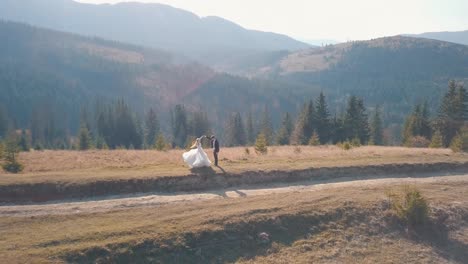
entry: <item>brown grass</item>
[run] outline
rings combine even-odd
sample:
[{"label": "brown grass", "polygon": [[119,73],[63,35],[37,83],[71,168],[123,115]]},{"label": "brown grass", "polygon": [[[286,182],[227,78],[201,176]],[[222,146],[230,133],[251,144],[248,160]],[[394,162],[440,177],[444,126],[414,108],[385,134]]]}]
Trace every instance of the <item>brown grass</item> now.
[{"label": "brown grass", "polygon": [[[164,254],[152,257],[163,259],[166,255],[170,258],[172,250],[180,249],[173,254],[194,254],[191,248],[202,242],[192,242],[188,238],[192,237],[197,241],[203,237],[209,238],[220,232],[228,232],[232,235],[238,235],[245,239],[243,231],[254,235],[258,232],[266,231],[272,234],[273,244],[257,248],[253,258],[246,257],[245,252],[234,252],[223,247],[221,252],[213,252],[221,259],[241,260],[262,263],[306,263],[315,262],[326,263],[332,261],[347,263],[400,263],[409,260],[419,262],[434,261],[438,263],[448,262],[451,256],[444,253],[442,249],[435,250],[428,243],[411,240],[397,230],[389,232],[383,218],[385,214],[382,205],[386,201],[385,191],[387,186],[372,187],[340,188],[332,193],[326,190],[303,193],[278,194],[238,199],[216,200],[175,205],[122,210],[98,214],[82,214],[66,216],[24,217],[0,217],[0,257],[3,263],[34,263],[65,262],[66,257],[88,257],[87,262],[95,262],[91,249],[100,252],[98,256],[109,254],[129,254],[137,260],[145,260],[145,255],[158,248]],[[461,213],[468,214],[468,197],[466,193],[467,181],[418,185],[420,189],[435,208]],[[468,249],[468,236],[466,222],[461,221],[452,226],[452,233],[461,250]],[[282,238],[269,231],[267,223],[271,223],[288,228],[293,237]],[[311,226],[315,229],[294,229],[294,225],[288,225],[287,219],[305,225]],[[199,255],[209,254],[210,248],[203,248]],[[299,219],[314,219],[319,222],[304,222]],[[453,215],[454,219],[461,219],[459,215]],[[454,257],[462,256],[459,250]],[[204,262],[202,258],[193,261]]]},{"label": "brown grass", "polygon": [[[54,182],[59,181],[63,182],[90,181],[101,179],[141,178],[167,176],[183,176],[191,173],[183,162],[181,157],[184,150],[172,150],[165,152],[146,150],[93,150],[91,151],[35,151],[21,154],[19,159],[25,166],[24,172],[17,175],[7,174],[0,171],[0,184],[29,183],[49,181]],[[450,149],[430,149],[395,147],[384,147],[366,146],[345,151],[335,146],[321,146],[317,147],[301,146],[298,153],[293,146],[274,146],[269,148],[268,155],[257,155],[251,146],[250,154],[246,154],[245,148],[223,148],[220,153],[220,164],[225,171],[232,173],[251,171],[291,170],[324,167],[351,166],[403,163],[461,162],[468,161],[468,154],[453,153]],[[207,153],[211,159],[213,154],[208,148]],[[220,172],[219,168],[214,169]]]}]

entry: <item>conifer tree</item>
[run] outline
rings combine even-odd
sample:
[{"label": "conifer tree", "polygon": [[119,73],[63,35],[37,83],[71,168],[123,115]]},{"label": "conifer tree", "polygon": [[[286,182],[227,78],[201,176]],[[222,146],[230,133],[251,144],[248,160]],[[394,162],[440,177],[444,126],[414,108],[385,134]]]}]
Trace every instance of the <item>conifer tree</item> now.
[{"label": "conifer tree", "polygon": [[16,138],[12,137],[8,139],[7,139],[3,148],[2,146],[3,152],[3,154],[1,155],[5,162],[1,165],[5,171],[13,173],[17,173],[23,170],[23,165],[17,161],[17,155],[19,152],[19,147]]},{"label": "conifer tree", "polygon": [[21,151],[30,151],[30,145],[27,137],[26,132],[27,131],[23,130],[22,129],[20,139],[18,144]]},{"label": "conifer tree", "polygon": [[229,146],[241,146],[246,144],[246,135],[244,127],[241,116],[239,112],[235,112],[237,113],[232,114],[227,123],[225,131],[226,135],[226,144]]},{"label": "conifer tree", "polygon": [[4,139],[6,136],[8,128],[8,121],[5,113],[1,107],[0,108],[0,140]]},{"label": "conifer tree", "polygon": [[374,145],[383,145],[383,134],[382,121],[380,115],[380,108],[381,107],[377,106],[371,121],[371,140]]},{"label": "conifer tree", "polygon": [[464,121],[466,121],[466,112],[468,108],[468,97],[466,91],[462,85],[457,87],[455,81],[451,80],[449,83],[448,91],[447,91],[442,100],[436,120],[434,122],[434,130],[438,130],[441,132],[444,139],[444,146],[448,146],[463,125]]},{"label": "conifer tree", "polygon": [[443,146],[443,140],[441,132],[438,130],[436,130],[435,133],[433,133],[430,145],[428,146],[431,148],[442,148]]},{"label": "conifer tree", "polygon": [[166,148],[167,144],[165,139],[162,133],[160,133],[157,137],[154,148],[158,150],[158,151],[162,151],[166,150]]},{"label": "conifer tree", "polygon": [[90,149],[92,145],[91,142],[92,141],[87,127],[86,124],[82,124],[79,135],[79,150],[86,150]]},{"label": "conifer tree", "polygon": [[258,154],[262,155],[267,154],[268,150],[268,144],[265,135],[262,133],[260,133],[257,137],[255,144],[255,152]]},{"label": "conifer tree", "polygon": [[315,110],[312,99],[308,103],[304,104],[303,109],[300,114],[296,122],[291,138],[291,144],[305,145],[309,143],[308,142],[314,131],[314,128],[316,124],[315,114]]},{"label": "conifer tree", "polygon": [[316,146],[320,145],[320,140],[319,136],[317,132],[314,132],[308,143],[308,145],[312,146]]},{"label": "conifer tree", "polygon": [[325,97],[322,92],[321,92],[316,102],[316,109],[315,113],[316,131],[320,139],[320,143],[323,144],[327,143],[330,139],[331,138],[330,121],[330,117],[325,99]]},{"label": "conifer tree", "polygon": [[293,122],[291,117],[289,113],[287,111],[282,120],[280,129],[278,131],[277,139],[277,143],[280,145],[288,145],[289,143],[293,128]]},{"label": "conifer tree", "polygon": [[187,114],[184,106],[182,105],[176,105],[171,115],[172,131],[173,141],[173,145],[179,147],[184,147],[187,137],[188,131]]},{"label": "conifer tree", "polygon": [[346,135],[346,139],[349,140],[358,139],[361,144],[366,144],[369,139],[370,135],[370,131],[368,119],[364,105],[363,100],[358,98],[354,96],[351,96],[348,102],[348,105],[344,120],[344,127]]},{"label": "conifer tree", "polygon": [[249,111],[247,118],[246,127],[246,128],[247,143],[250,145],[254,143],[256,135],[254,128],[254,123],[252,115],[253,114]]},{"label": "conifer tree", "polygon": [[424,105],[418,104],[416,105],[412,113],[406,118],[403,130],[403,141],[404,145],[410,146],[413,138],[416,137],[422,137],[426,139],[430,139],[431,137],[430,121],[428,116],[427,103],[422,104]]},{"label": "conifer tree", "polygon": [[190,132],[189,134],[196,137],[200,137],[201,135],[205,135],[209,134],[211,130],[209,120],[208,122],[208,117],[206,112],[198,111],[195,112],[191,113],[190,117],[191,116],[189,124]]},{"label": "conifer tree", "polygon": [[151,107],[150,109],[147,113],[145,121],[145,141],[146,145],[151,147],[154,146],[156,140],[156,136],[160,133],[160,127],[159,122],[157,116],[155,112]]},{"label": "conifer tree", "polygon": [[267,144],[269,144],[273,143],[273,140],[274,132],[272,123],[268,107],[266,106],[265,106],[262,117],[259,131],[264,135],[267,141]]}]

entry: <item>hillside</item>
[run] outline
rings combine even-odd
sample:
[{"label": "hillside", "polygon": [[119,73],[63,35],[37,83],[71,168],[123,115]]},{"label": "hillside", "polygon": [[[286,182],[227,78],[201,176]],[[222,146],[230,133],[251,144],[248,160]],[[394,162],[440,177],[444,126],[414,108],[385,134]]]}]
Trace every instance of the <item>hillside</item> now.
[{"label": "hillside", "polygon": [[444,41],[461,44],[468,45],[468,30],[464,30],[466,31],[440,32],[429,32],[418,34],[412,34],[406,36],[423,38],[439,40]]},{"label": "hillside", "polygon": [[295,40],[287,36],[273,33],[245,29],[230,21],[217,17],[207,17],[201,18],[187,11],[160,4],[155,4],[130,2],[126,3],[96,5],[80,3],[69,0],[53,0],[44,5],[44,1],[36,0],[17,1],[13,0],[2,0],[0,4],[0,18],[2,19],[28,23],[33,25],[90,36],[96,36],[108,39],[166,50],[187,55],[207,63],[214,64],[224,61],[224,56],[240,55],[277,50],[295,50],[309,47],[309,45]]},{"label": "hillside", "polygon": [[47,108],[56,114],[65,114],[68,121],[76,124],[81,105],[94,105],[97,99],[108,100],[123,98],[141,111],[147,108],[165,109],[181,97],[189,93],[214,76],[214,72],[207,67],[190,62],[183,58],[166,52],[108,41],[37,28],[10,22],[0,22],[0,59],[0,75],[1,91],[0,102],[21,126],[28,124],[31,113],[39,109],[44,112]]},{"label": "hillside", "polygon": [[397,36],[363,41],[351,42],[289,53],[268,66],[257,70],[257,75],[293,82],[318,86],[337,102],[342,102],[350,94],[361,96],[372,105],[381,104],[389,115],[386,120],[402,120],[401,113],[408,112],[415,102],[427,99],[434,109],[437,107],[441,94],[445,91],[449,78],[464,82],[468,77],[468,46],[434,40]]}]

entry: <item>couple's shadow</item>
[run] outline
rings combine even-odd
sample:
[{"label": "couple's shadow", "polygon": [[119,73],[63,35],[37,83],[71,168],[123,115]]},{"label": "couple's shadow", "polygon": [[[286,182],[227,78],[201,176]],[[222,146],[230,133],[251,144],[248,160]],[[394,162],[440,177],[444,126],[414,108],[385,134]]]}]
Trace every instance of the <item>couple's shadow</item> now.
[{"label": "couple's shadow", "polygon": [[[217,171],[212,168],[214,167],[202,167],[200,168],[193,168],[189,170],[194,174],[201,175],[216,175],[217,173]],[[214,166],[219,169],[220,169],[222,174],[226,174],[226,172],[223,168],[219,166]]]}]

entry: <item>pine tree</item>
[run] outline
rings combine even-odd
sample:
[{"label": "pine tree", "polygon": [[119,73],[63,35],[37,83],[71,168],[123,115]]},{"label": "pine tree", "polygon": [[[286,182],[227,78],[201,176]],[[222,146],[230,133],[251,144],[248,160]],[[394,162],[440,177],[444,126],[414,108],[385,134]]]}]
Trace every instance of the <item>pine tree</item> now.
[{"label": "pine tree", "polygon": [[383,145],[383,134],[382,121],[380,115],[380,110],[379,106],[377,106],[373,115],[371,123],[371,140],[374,145]]},{"label": "pine tree", "polygon": [[229,146],[241,146],[246,144],[246,135],[241,116],[239,112],[235,112],[237,113],[232,114],[227,123],[225,131],[226,137],[226,144]]},{"label": "pine tree", "polygon": [[438,115],[434,123],[434,130],[440,130],[444,139],[444,146],[448,146],[452,141],[455,136],[463,125],[463,123],[466,119],[467,104],[468,96],[466,95],[466,91],[463,86],[459,86],[457,92],[457,86],[454,80],[450,80],[448,90],[443,98],[440,106]]},{"label": "pine tree", "polygon": [[182,105],[176,105],[171,115],[172,130],[173,142],[174,146],[180,147],[184,147],[187,137],[188,131],[187,114],[184,106]]},{"label": "pine tree", "polygon": [[208,122],[208,117],[206,112],[198,111],[191,113],[191,116],[189,124],[190,135],[197,137],[204,135],[210,134],[211,130],[209,120]]},{"label": "pine tree", "polygon": [[455,152],[468,152],[468,126],[466,126],[460,130],[453,139],[450,145],[450,148]]},{"label": "pine tree", "polygon": [[427,105],[425,102],[423,105],[419,104],[416,105],[412,113],[406,118],[403,131],[403,144],[407,146],[411,146],[410,142],[412,142],[413,137],[422,137],[426,139],[431,139],[431,134],[430,123],[428,115]]},{"label": "pine tree", "polygon": [[252,114],[253,113],[249,112],[247,117],[246,128],[247,143],[250,145],[251,145],[254,143],[256,134],[254,128],[254,123],[253,119]]},{"label": "pine tree", "polygon": [[438,129],[432,136],[431,142],[429,146],[431,148],[442,148],[443,146],[443,140],[441,132]]},{"label": "pine tree", "polygon": [[316,124],[315,114],[315,110],[312,99],[308,103],[304,104],[303,108],[296,122],[291,138],[291,144],[304,145],[308,144],[308,141],[314,132],[314,128]]},{"label": "pine tree", "polygon": [[271,144],[273,141],[274,134],[273,127],[270,115],[269,110],[267,106],[266,105],[263,113],[259,131],[264,135],[267,141],[267,144]]},{"label": "pine tree", "polygon": [[7,117],[4,111],[0,107],[0,140],[4,139],[6,136],[8,128],[8,122]]},{"label": "pine tree", "polygon": [[91,142],[92,141],[87,127],[86,124],[82,124],[79,135],[79,150],[86,150],[90,149],[92,145]]},{"label": "pine tree", "polygon": [[158,151],[162,151],[166,150],[166,148],[167,144],[165,139],[163,135],[163,134],[160,133],[157,137],[154,148],[155,147]]},{"label": "pine tree", "polygon": [[321,92],[316,102],[315,120],[316,124],[316,131],[320,139],[320,143],[323,144],[327,143],[330,139],[331,138],[330,123],[330,117],[325,99],[325,97],[322,92]]},{"label": "pine tree", "polygon": [[1,155],[5,162],[1,165],[5,171],[13,173],[17,173],[22,171],[24,167],[22,164],[17,161],[17,153],[18,155],[20,149],[19,148],[16,138],[12,137],[10,139],[6,140],[5,145],[3,148],[3,155]]},{"label": "pine tree", "polygon": [[287,111],[282,120],[280,129],[279,129],[277,137],[277,143],[280,145],[288,145],[289,143],[293,128],[293,122],[291,117],[289,113]]},{"label": "pine tree", "polygon": [[370,131],[368,119],[364,105],[363,100],[358,98],[354,96],[351,96],[348,102],[348,105],[344,120],[344,128],[347,140],[358,139],[361,144],[366,144],[370,137]]},{"label": "pine tree", "polygon": [[30,151],[30,147],[26,133],[26,131],[24,130],[22,130],[21,135],[19,142],[19,147],[21,151]]},{"label": "pine tree", "polygon": [[314,132],[308,143],[308,145],[313,146],[317,146],[321,144],[320,139],[318,133]]},{"label": "pine tree", "polygon": [[268,150],[268,144],[265,135],[262,133],[260,133],[257,137],[255,144],[255,151],[257,154],[262,155],[267,154]]},{"label": "pine tree", "polygon": [[159,122],[157,116],[155,112],[151,107],[146,116],[145,123],[145,142],[147,146],[154,146],[156,140],[156,136],[160,133],[160,127]]}]

